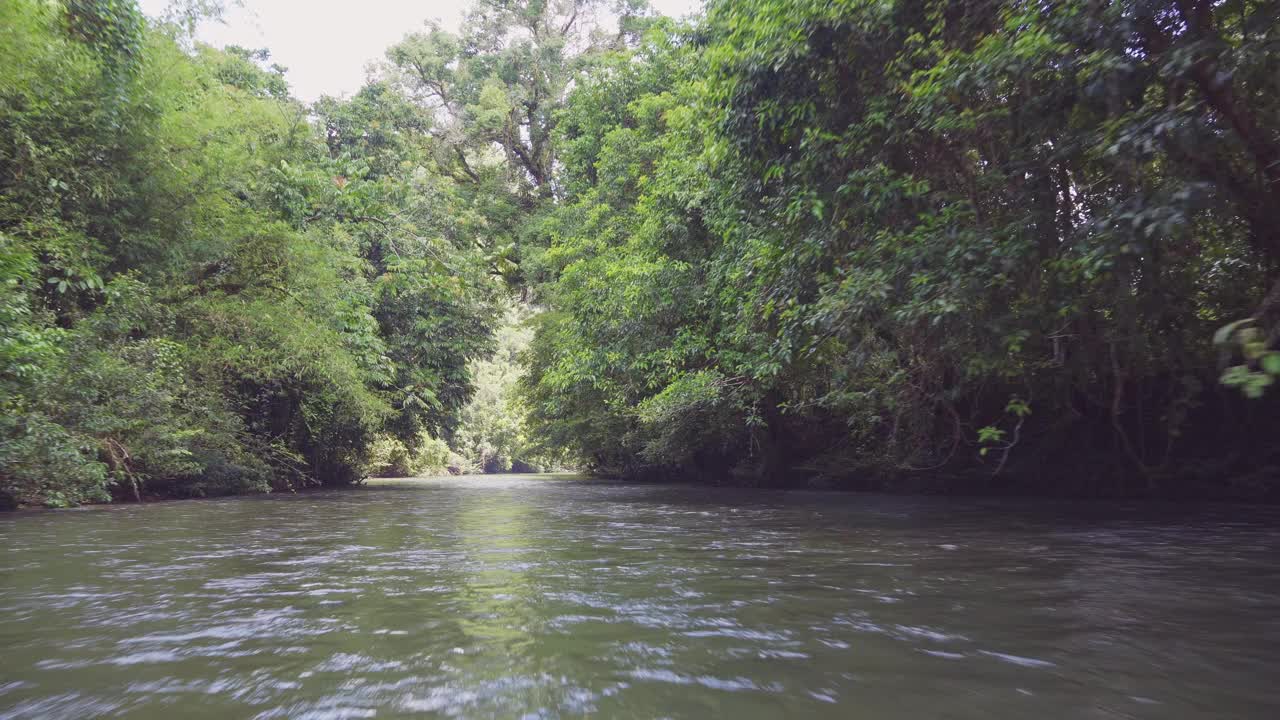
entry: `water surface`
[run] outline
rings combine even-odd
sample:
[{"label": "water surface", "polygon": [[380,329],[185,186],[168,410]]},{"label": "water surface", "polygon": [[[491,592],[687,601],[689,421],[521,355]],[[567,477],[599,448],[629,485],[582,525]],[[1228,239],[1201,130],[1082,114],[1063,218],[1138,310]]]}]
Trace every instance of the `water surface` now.
[{"label": "water surface", "polygon": [[510,476],[390,482],[351,491],[112,507],[0,517],[0,718],[88,718],[638,717],[705,718],[1275,718],[1280,714],[1280,517],[1269,509],[1061,504],[632,485]]}]

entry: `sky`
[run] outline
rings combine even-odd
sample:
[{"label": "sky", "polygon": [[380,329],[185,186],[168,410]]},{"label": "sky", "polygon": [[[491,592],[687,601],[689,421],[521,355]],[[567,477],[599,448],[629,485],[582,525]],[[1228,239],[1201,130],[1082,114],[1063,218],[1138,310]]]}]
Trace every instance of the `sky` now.
[{"label": "sky", "polygon": [[[420,30],[426,20],[437,20],[446,28],[456,31],[469,0],[245,0],[244,6],[229,11],[226,24],[205,23],[196,34],[201,41],[220,47],[232,44],[254,49],[264,47],[271,51],[273,61],[288,68],[287,76],[294,95],[305,101],[313,101],[323,94],[331,95],[352,94],[364,83],[368,63],[382,59],[385,49],[411,32]],[[680,17],[701,7],[700,0],[650,0],[650,5],[664,14]],[[140,0],[141,8],[150,15],[160,15],[170,0]]]}]

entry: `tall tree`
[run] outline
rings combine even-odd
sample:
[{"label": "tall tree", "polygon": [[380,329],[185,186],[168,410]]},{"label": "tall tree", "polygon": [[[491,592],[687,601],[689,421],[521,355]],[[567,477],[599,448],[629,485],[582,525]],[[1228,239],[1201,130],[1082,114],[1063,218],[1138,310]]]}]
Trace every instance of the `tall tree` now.
[{"label": "tall tree", "polygon": [[505,157],[509,181],[517,183],[522,192],[544,197],[551,195],[555,154],[552,139],[557,113],[573,80],[603,51],[621,49],[635,34],[646,5],[643,0],[487,0],[478,3],[466,16],[462,35],[449,33],[434,25],[428,32],[412,34],[388,51],[389,61],[400,71],[396,76],[422,102],[436,112],[440,121],[438,133],[447,155],[442,161],[452,163],[472,181],[481,181],[475,167],[491,149],[499,149]]}]

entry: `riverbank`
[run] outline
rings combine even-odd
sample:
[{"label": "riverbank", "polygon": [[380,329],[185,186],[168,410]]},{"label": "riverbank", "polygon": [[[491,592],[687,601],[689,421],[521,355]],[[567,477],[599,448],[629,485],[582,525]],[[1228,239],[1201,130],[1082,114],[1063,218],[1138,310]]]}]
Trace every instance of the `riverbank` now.
[{"label": "riverbank", "polygon": [[179,497],[144,493],[140,503],[126,496],[114,501],[87,503],[73,507],[52,507],[29,504],[0,505],[0,513],[38,513],[99,508],[193,502],[206,502],[234,498],[297,496],[363,488],[387,488],[418,484],[445,479],[473,480],[511,478],[534,480],[587,480],[589,476],[572,472],[549,472],[545,473],[500,473],[484,474],[444,473],[411,477],[367,478],[359,483],[343,486],[326,486],[315,484],[290,489],[248,493],[230,493],[200,497]]},{"label": "riverbank", "polygon": [[[593,474],[578,472],[465,474],[445,473],[412,477],[367,478],[357,485],[339,486],[308,485],[289,490],[264,493],[234,493],[205,497],[177,497],[144,493],[142,505],[263,495],[302,495],[351,487],[395,487],[450,478],[465,480],[516,478],[535,480],[596,480],[638,484],[683,485],[730,491],[738,489],[804,490],[903,496],[971,498],[1011,498],[1053,500],[1167,502],[1215,501],[1220,502],[1280,504],[1280,470],[1265,469],[1251,474],[1219,478],[1203,477],[1194,473],[1171,477],[1172,481],[1135,478],[1128,483],[1100,482],[1090,478],[1079,478],[1074,481],[1046,483],[1044,479],[1010,474],[995,477],[987,473],[866,473],[861,475],[791,474],[772,482],[727,474],[713,482],[702,476],[688,477],[672,471],[625,474]],[[35,505],[0,505],[0,512],[40,512],[57,509]],[[124,496],[117,502],[91,503],[79,507],[116,506],[138,504]]]},{"label": "riverbank", "polygon": [[962,471],[904,471],[870,467],[862,471],[832,469],[822,472],[794,470],[769,478],[751,473],[736,474],[724,471],[687,473],[679,470],[658,468],[622,473],[605,473],[600,476],[631,482],[689,483],[728,488],[805,489],[912,496],[1015,497],[1047,499],[1185,501],[1201,500],[1280,503],[1280,467],[1266,466],[1245,471],[1225,472],[1217,464],[1205,468],[1183,467],[1179,471],[1159,472],[1146,475],[1111,468],[1109,472],[1073,474],[1020,472],[1016,469],[997,475],[986,469]]}]

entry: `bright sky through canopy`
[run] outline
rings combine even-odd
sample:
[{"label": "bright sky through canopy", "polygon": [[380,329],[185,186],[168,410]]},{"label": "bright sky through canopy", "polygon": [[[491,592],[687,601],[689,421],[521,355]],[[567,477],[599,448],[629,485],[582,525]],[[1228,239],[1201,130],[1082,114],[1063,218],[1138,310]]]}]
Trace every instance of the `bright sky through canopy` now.
[{"label": "bright sky through canopy", "polygon": [[[218,47],[234,44],[253,49],[265,47],[271,51],[272,60],[288,68],[288,79],[294,95],[305,101],[312,101],[323,95],[353,94],[364,83],[366,66],[372,61],[382,60],[385,49],[409,33],[421,29],[426,20],[438,20],[447,28],[456,30],[471,0],[437,0],[426,2],[388,0],[246,0],[243,7],[229,9],[226,24],[206,22],[197,33],[200,40]],[[700,0],[650,0],[650,4],[661,13],[677,17],[693,12],[701,6]],[[140,0],[141,8],[150,15],[160,15],[170,0]]]}]

